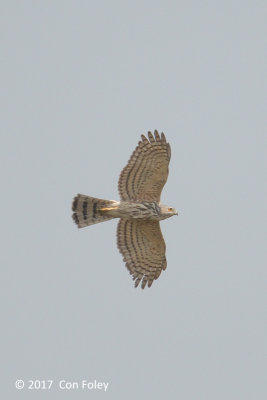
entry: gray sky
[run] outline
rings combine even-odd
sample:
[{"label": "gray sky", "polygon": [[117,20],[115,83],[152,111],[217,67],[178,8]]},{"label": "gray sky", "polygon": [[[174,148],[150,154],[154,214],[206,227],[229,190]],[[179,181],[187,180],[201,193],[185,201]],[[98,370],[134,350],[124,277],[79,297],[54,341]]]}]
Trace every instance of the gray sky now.
[{"label": "gray sky", "polygon": [[[34,399],[99,398],[112,399],[175,398],[185,400],[266,399],[264,356],[265,339],[263,310],[266,299],[264,283],[264,251],[263,196],[264,174],[263,134],[266,125],[264,110],[264,60],[263,41],[266,36],[266,4],[262,1],[141,1],[26,1],[1,2],[1,184],[2,190],[1,311],[1,330],[2,398]],[[71,200],[77,192],[108,199],[118,199],[117,184],[118,177],[143,133],[155,129],[164,131],[172,149],[169,179],[162,195],[162,202],[178,209],[184,214],[161,222],[167,248],[168,268],[149,290],[135,289],[116,246],[116,220],[78,230],[71,220]],[[84,380],[110,383],[107,391],[96,389],[61,390],[58,385],[62,379],[79,383]],[[27,390],[29,379],[53,379],[51,390]],[[14,386],[17,379],[25,380],[25,389],[17,390]]]}]

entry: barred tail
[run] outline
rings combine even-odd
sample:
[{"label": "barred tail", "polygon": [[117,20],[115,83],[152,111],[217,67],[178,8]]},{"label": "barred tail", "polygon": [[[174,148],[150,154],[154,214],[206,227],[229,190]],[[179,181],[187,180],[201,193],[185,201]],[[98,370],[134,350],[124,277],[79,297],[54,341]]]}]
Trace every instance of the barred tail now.
[{"label": "barred tail", "polygon": [[80,228],[113,219],[113,217],[106,214],[106,212],[101,211],[101,209],[113,205],[114,201],[105,200],[87,196],[79,194],[73,199],[72,208],[73,213],[72,217],[74,221],[78,226]]}]

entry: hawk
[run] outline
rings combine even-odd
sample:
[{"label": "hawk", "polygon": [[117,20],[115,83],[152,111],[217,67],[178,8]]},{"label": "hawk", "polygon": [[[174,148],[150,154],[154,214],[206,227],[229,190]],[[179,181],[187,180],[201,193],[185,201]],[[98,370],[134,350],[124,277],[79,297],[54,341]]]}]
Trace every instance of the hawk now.
[{"label": "hawk", "polygon": [[168,174],[168,167],[171,156],[170,144],[166,142],[164,133],[159,134],[156,129],[153,134],[148,131],[148,138],[143,135],[127,164],[120,174],[118,186],[120,197],[120,201],[100,199],[79,194],[74,198],[72,203],[73,219],[79,228],[102,222],[116,218],[120,218],[117,229],[117,244],[127,268],[132,276],[136,288],[140,282],[143,289],[151,286],[154,280],[160,276],[162,270],[166,270],[167,264],[165,253],[166,246],[161,231],[159,221],[178,214],[174,208],[166,206],[160,203],[160,198],[163,187],[167,180]]}]

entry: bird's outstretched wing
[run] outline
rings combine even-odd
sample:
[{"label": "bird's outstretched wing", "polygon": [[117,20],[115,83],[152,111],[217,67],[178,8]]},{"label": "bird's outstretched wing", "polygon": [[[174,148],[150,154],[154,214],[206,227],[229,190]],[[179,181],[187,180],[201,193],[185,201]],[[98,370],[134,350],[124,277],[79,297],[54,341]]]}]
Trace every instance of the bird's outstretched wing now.
[{"label": "bird's outstretched wing", "polygon": [[135,282],[135,287],[137,287],[141,280],[141,286],[144,290],[146,284],[150,287],[155,279],[159,277],[162,270],[165,270],[167,266],[165,251],[166,246],[161,232],[159,223],[158,221],[140,220],[134,220],[120,219],[117,230],[117,241],[118,247],[122,255],[127,267]]},{"label": "bird's outstretched wing", "polygon": [[149,200],[159,202],[161,193],[168,176],[168,167],[171,155],[171,151],[169,143],[167,143],[164,133],[161,133],[161,137],[155,129],[154,135],[150,132],[148,132],[148,139],[143,135],[141,136],[142,140],[138,144],[127,164],[120,174],[119,182],[118,186],[121,199],[127,201]]}]

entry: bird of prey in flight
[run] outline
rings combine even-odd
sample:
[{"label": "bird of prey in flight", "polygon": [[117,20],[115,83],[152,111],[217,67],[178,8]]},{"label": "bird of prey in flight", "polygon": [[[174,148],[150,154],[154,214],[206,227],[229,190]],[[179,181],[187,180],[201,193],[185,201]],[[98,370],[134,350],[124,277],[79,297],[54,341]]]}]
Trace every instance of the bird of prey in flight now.
[{"label": "bird of prey in flight", "polygon": [[161,231],[159,221],[178,214],[175,209],[160,203],[160,196],[168,176],[168,167],[171,156],[170,144],[166,142],[164,133],[159,134],[156,129],[153,134],[148,131],[148,137],[141,135],[141,139],[125,167],[120,174],[118,186],[120,197],[120,201],[100,199],[79,194],[74,198],[72,203],[73,219],[79,228],[110,220],[114,218],[119,218],[117,230],[117,244],[127,268],[132,276],[136,288],[141,281],[141,288],[150,287],[155,279],[159,277],[162,270],[166,270],[167,264],[165,253],[166,247]]}]

